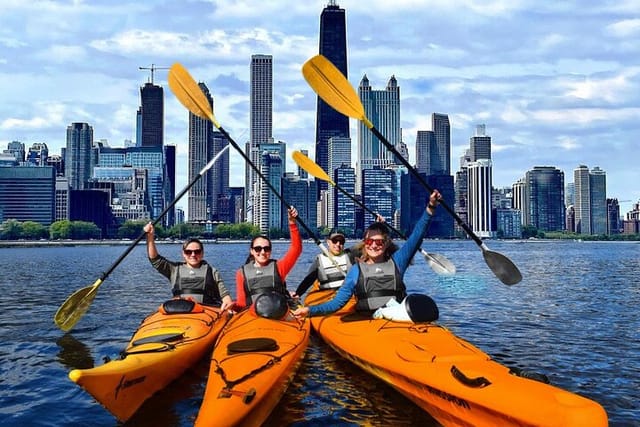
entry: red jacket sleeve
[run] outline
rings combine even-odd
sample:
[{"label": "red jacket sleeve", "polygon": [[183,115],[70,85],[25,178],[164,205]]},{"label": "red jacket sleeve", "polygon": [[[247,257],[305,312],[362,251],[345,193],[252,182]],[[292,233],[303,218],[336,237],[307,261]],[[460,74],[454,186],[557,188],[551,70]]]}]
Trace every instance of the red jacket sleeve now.
[{"label": "red jacket sleeve", "polygon": [[283,257],[277,262],[278,270],[280,276],[283,281],[294,266],[302,251],[302,243],[297,224],[297,222],[289,223],[289,227],[291,240],[290,247]]},{"label": "red jacket sleeve", "polygon": [[237,311],[240,311],[247,307],[246,300],[246,296],[244,284],[244,276],[241,269],[238,269],[236,273],[236,305]]}]

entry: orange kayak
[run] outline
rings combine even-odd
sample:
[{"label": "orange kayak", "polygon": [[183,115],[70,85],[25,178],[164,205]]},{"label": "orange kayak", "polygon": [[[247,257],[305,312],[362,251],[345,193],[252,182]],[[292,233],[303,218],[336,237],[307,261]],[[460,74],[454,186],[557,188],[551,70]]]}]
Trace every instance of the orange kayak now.
[{"label": "orange kayak", "polygon": [[69,374],[69,378],[90,394],[119,420],[123,422],[129,419],[147,399],[170,383],[204,357],[211,349],[217,337],[230,317],[228,313],[221,313],[219,309],[201,305],[185,299],[173,299],[164,303],[159,310],[144,319],[119,359],[110,361],[100,366],[89,369],[74,369]]},{"label": "orange kayak", "polygon": [[260,317],[252,310],[248,309],[234,316],[221,333],[215,345],[211,360],[209,375],[202,404],[195,425],[200,426],[259,426],[265,421],[285,392],[304,356],[310,336],[310,323],[288,316],[283,320],[277,320]]},{"label": "orange kayak", "polygon": [[[608,422],[605,410],[596,402],[537,380],[526,378],[521,373],[495,362],[486,353],[455,335],[444,327],[433,323],[408,323],[377,319],[355,313],[351,302],[350,307],[328,316],[311,318],[313,329],[338,353],[364,370],[386,382],[410,399],[444,426],[607,426]],[[310,292],[305,301],[306,305],[318,304],[332,298],[334,290]]]}]

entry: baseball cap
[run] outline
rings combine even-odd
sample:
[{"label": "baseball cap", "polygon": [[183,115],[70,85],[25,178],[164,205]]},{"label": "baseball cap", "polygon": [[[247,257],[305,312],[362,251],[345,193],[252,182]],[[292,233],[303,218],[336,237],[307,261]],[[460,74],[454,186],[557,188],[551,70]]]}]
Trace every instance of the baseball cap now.
[{"label": "baseball cap", "polygon": [[335,229],[332,229],[328,237],[328,239],[331,239],[337,236],[344,238],[345,236],[342,230],[334,228]]}]

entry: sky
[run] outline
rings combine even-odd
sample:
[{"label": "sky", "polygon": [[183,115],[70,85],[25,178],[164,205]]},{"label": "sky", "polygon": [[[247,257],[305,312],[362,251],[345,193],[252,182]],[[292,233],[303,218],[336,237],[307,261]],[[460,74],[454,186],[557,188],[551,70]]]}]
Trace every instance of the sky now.
[{"label": "sky", "polygon": [[[349,80],[356,89],[365,73],[373,89],[383,90],[392,74],[400,86],[403,141],[408,145],[411,163],[415,163],[415,142],[417,130],[430,130],[432,112],[448,114],[451,124],[451,171],[459,170],[459,160],[480,123],[492,138],[493,184],[497,187],[510,186],[535,166],[553,166],[565,172],[565,183],[573,182],[573,170],[580,165],[603,168],[607,176],[607,197],[618,198],[623,216],[640,198],[640,173],[637,150],[640,131],[640,11],[635,0],[595,0],[551,2],[536,0],[408,0],[382,1],[341,0],[336,2],[346,10]],[[73,122],[87,122],[94,128],[94,139],[106,139],[111,147],[123,147],[125,138],[135,141],[135,120],[140,101],[140,87],[150,80],[150,72],[138,67],[168,67],[180,61],[198,81],[205,82],[214,96],[214,113],[218,121],[241,147],[249,137],[249,66],[252,53],[273,55],[273,137],[287,143],[287,151],[307,149],[314,156],[316,96],[301,75],[302,64],[318,52],[319,17],[328,0],[299,2],[262,0],[207,1],[203,0],[113,0],[77,1],[1,0],[0,5],[0,150],[16,139],[29,147],[36,142],[46,142],[51,154],[59,154],[66,141],[66,128]],[[153,81],[165,88],[165,143],[178,146],[176,191],[187,186],[188,112],[168,89],[166,69],[157,69]],[[243,186],[245,164],[238,153],[231,154],[231,186]],[[350,120],[355,163],[357,121]],[[296,167],[288,153],[287,169]],[[186,208],[186,199],[177,205]]]}]

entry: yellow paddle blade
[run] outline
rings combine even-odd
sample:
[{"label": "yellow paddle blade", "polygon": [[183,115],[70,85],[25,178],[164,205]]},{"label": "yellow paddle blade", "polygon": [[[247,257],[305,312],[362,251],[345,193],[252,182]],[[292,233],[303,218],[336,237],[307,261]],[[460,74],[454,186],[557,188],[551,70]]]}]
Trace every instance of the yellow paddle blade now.
[{"label": "yellow paddle blade", "polygon": [[95,298],[99,287],[102,282],[102,279],[98,279],[93,285],[82,288],[70,295],[67,299],[58,309],[54,317],[55,324],[62,330],[66,332],[73,328],[73,327],[85,313]]},{"label": "yellow paddle blade", "polygon": [[302,72],[305,79],[318,96],[337,111],[349,117],[363,121],[368,128],[372,128],[373,124],[366,118],[364,108],[360,100],[358,95],[347,79],[327,58],[322,55],[316,55],[308,60],[302,67]]},{"label": "yellow paddle blade", "polygon": [[209,120],[218,128],[220,127],[213,113],[213,110],[205,94],[187,70],[179,63],[174,63],[171,67],[168,74],[168,81],[170,89],[181,103],[192,113],[201,118]]},{"label": "yellow paddle blade", "polygon": [[294,151],[291,156],[298,166],[316,178],[327,182],[334,186],[335,184],[329,175],[318,165],[312,160],[300,151]]}]

